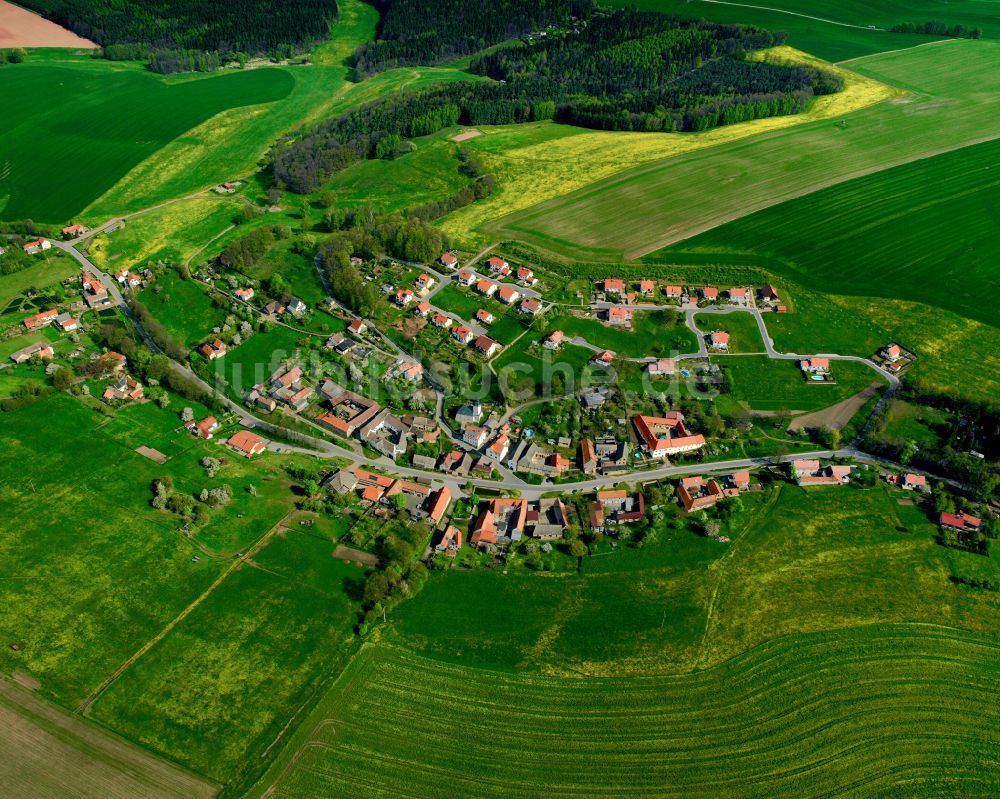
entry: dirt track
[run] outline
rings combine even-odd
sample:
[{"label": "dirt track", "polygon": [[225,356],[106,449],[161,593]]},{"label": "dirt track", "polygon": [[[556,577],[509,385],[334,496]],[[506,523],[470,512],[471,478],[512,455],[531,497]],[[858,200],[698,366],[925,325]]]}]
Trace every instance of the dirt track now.
[{"label": "dirt track", "polygon": [[96,44],[73,33],[29,11],[4,0],[0,0],[0,48],[17,47],[36,47],[97,48]]},{"label": "dirt track", "polygon": [[874,383],[857,394],[830,407],[798,417],[791,422],[788,429],[793,432],[807,428],[821,429],[826,428],[839,430],[846,426],[851,419],[879,389],[879,384]]}]

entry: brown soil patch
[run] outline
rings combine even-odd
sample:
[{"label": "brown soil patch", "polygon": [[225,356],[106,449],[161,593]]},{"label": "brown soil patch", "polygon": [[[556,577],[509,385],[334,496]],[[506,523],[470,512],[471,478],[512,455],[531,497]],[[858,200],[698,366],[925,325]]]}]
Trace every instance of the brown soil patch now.
[{"label": "brown soil patch", "polygon": [[38,680],[22,671],[18,670],[13,672],[12,676],[15,682],[22,686],[31,690],[36,690],[40,688],[41,684]]},{"label": "brown soil patch", "polygon": [[375,555],[348,547],[342,545],[338,545],[333,554],[334,557],[339,559],[356,562],[364,565],[373,566],[377,566],[379,561]]},{"label": "brown soil patch", "polygon": [[477,130],[466,130],[450,138],[451,141],[460,142],[468,140],[482,135],[481,131]]},{"label": "brown soil patch", "polygon": [[913,500],[905,499],[897,499],[897,504],[901,506],[913,506],[916,504]]},{"label": "brown soil patch", "polygon": [[4,0],[0,0],[0,47],[30,47],[97,48],[96,44],[75,34],[36,14]]},{"label": "brown soil patch", "polygon": [[167,462],[168,457],[162,453],[154,449],[143,446],[139,446],[135,451],[141,455],[161,465]]},{"label": "brown soil patch", "polygon": [[857,394],[841,402],[822,410],[800,416],[791,422],[788,429],[793,432],[808,428],[820,429],[827,428],[840,430],[849,423],[851,419],[879,389],[879,383],[873,383]]}]

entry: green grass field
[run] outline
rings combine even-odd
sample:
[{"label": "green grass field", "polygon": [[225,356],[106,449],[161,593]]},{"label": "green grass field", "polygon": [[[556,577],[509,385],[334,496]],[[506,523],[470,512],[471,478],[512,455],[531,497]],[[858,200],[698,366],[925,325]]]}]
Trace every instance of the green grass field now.
[{"label": "green grass field", "polygon": [[853,362],[833,362],[830,369],[837,383],[829,384],[813,384],[805,382],[797,360],[772,360],[764,356],[717,356],[712,359],[727,369],[732,377],[734,398],[746,402],[751,409],[761,411],[812,411],[831,406],[856,394],[872,383],[884,383],[884,379],[864,364]]},{"label": "green grass field", "polygon": [[164,269],[153,284],[140,293],[139,298],[146,306],[150,312],[180,342],[189,348],[211,334],[214,327],[225,319],[226,311],[213,305],[212,299],[203,285],[192,279],[182,279],[174,269]]},{"label": "green grass field", "polygon": [[761,353],[765,351],[761,336],[755,317],[748,313],[736,312],[723,315],[713,314],[695,314],[695,324],[703,333],[708,334],[716,330],[726,331],[730,334],[729,353]]},{"label": "green grass field", "polygon": [[365,648],[314,712],[252,795],[311,796],[388,796],[404,791],[422,796],[613,796],[796,797],[848,791],[865,796],[934,795],[960,782],[971,796],[990,795],[999,784],[989,757],[995,709],[987,700],[999,683],[995,603],[984,593],[961,590],[949,583],[954,553],[933,543],[934,529],[922,511],[884,488],[812,490],[785,485],[745,499],[746,509],[727,547],[666,526],[652,545],[585,558],[580,573],[570,570],[541,574],[454,571],[434,578],[417,598],[398,609],[388,633]]},{"label": "green grass field", "polygon": [[683,324],[683,316],[671,311],[635,311],[633,318],[632,329],[628,329],[609,326],[596,319],[564,315],[551,318],[547,330],[562,330],[569,337],[581,336],[594,346],[608,349],[623,357],[665,356],[674,353],[687,353],[697,351],[697,343],[693,334]]},{"label": "green grass field", "polygon": [[[703,18],[720,23],[752,24],[769,30],[788,32],[788,44],[830,61],[838,61],[911,46],[933,40],[930,36],[871,30],[867,26],[886,27],[896,23],[912,21],[946,20],[952,24],[981,25],[995,35],[1000,32],[990,0],[949,4],[934,1],[875,3],[864,0],[836,0],[818,7],[800,0],[779,0],[765,4],[701,2],[697,0],[603,0],[603,4],[614,6],[636,6],[643,10],[653,10],[676,15],[682,18]],[[970,6],[976,10],[968,12]]]},{"label": "green grass field", "polygon": [[[296,81],[284,70],[264,69],[207,77],[160,78],[134,65],[113,65],[85,57],[62,64],[25,62],[21,69],[0,71],[0,91],[9,107],[19,109],[4,131],[6,167],[0,180],[1,216],[6,219],[30,218],[42,222],[59,222],[72,218],[141,162],[168,143],[217,114],[230,108],[274,102],[288,96]],[[201,181],[212,181],[206,174]]]},{"label": "green grass field", "polygon": [[836,118],[809,122],[647,164],[598,181],[589,187],[520,211],[483,228],[489,235],[518,239],[578,260],[605,261],[613,255],[635,258],[785,200],[803,196],[833,184],[942,152],[1000,136],[1000,43],[984,41],[951,41],[905,51],[873,56],[851,64],[852,70],[912,93]]},{"label": "green grass field", "polygon": [[999,217],[995,201],[1000,182],[1000,139],[907,164],[834,186],[736,220],[672,247],[668,252],[693,252],[724,260],[738,260],[742,252],[771,258],[770,271],[817,291],[926,302],[987,324],[1000,325],[995,308],[1000,298],[1000,247],[995,233]]}]

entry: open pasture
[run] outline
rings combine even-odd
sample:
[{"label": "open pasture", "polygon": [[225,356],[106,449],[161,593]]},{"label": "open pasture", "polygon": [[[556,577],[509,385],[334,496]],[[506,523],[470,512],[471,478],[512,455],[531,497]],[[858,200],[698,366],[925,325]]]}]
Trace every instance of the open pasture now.
[{"label": "open pasture", "polygon": [[987,795],[1000,788],[1000,780],[980,754],[992,746],[992,730],[1000,720],[995,704],[984,700],[1000,686],[995,640],[941,627],[881,626],[777,639],[709,670],[676,677],[643,676],[609,679],[575,679],[485,671],[433,660],[384,644],[369,645],[351,664],[320,707],[273,772],[266,795],[286,797],[414,795],[424,797],[594,796],[787,797],[837,793],[848,786],[863,795],[939,793],[958,780],[971,795]]},{"label": "open pasture", "polygon": [[[4,169],[0,178],[0,217],[58,223],[72,218],[134,167],[162,147],[217,114],[230,108],[275,102],[287,96],[296,82],[285,70],[263,69],[213,76],[161,78],[134,65],[115,64],[82,58],[59,63],[23,63],[18,69],[0,70],[0,92],[9,108],[18,110],[4,127]],[[203,183],[212,179],[202,175]]]},{"label": "open pasture", "polygon": [[211,333],[214,327],[222,322],[226,315],[226,310],[213,305],[213,299],[206,287],[191,278],[182,278],[175,269],[163,269],[153,284],[140,293],[139,298],[157,320],[161,322],[173,337],[186,346],[192,347]]},{"label": "open pasture", "polygon": [[762,209],[850,179],[1000,136],[1000,41],[947,41],[909,50],[873,56],[851,64],[851,70],[911,93],[864,109],[661,160],[614,175],[571,194],[539,204],[484,227],[491,235],[514,238],[582,260],[606,260],[611,252],[628,259],[646,254]]},{"label": "open pasture", "polygon": [[997,213],[995,198],[1000,190],[1000,139],[924,159],[833,186],[744,217],[673,246],[670,251],[698,253],[736,262],[745,253],[772,258],[771,272],[816,290],[829,293],[911,300],[940,307],[987,324],[1000,325],[996,310],[1000,297],[1000,243],[996,237]]}]

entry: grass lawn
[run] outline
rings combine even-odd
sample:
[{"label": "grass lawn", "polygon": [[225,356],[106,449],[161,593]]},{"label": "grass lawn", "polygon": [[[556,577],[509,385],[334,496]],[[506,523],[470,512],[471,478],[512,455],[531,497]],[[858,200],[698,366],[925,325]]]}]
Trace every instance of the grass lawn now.
[{"label": "grass lawn", "polygon": [[299,345],[306,337],[301,333],[276,324],[269,332],[258,332],[242,344],[211,364],[211,369],[220,375],[231,387],[235,397],[241,397],[255,385],[264,381],[287,359],[293,356],[299,349]]},{"label": "grass lawn", "polygon": [[902,299],[928,303],[988,324],[1000,324],[996,306],[1000,299],[1000,246],[995,235],[997,215],[994,200],[1000,186],[1000,140],[967,147],[849,181],[747,216],[676,245],[675,250],[716,254],[720,260],[737,260],[742,252],[772,258],[771,272],[821,292]]},{"label": "grass lawn", "polygon": [[788,128],[651,163],[590,184],[584,189],[538,205],[487,226],[492,235],[518,239],[582,260],[608,260],[615,255],[632,259],[782,201],[805,195],[839,182],[1000,135],[1000,42],[963,40],[872,56],[849,65],[857,73],[912,93],[847,113],[842,111]]},{"label": "grass lawn", "polygon": [[163,269],[152,285],[140,293],[139,298],[146,306],[152,315],[179,341],[189,347],[194,345],[210,334],[225,319],[226,311],[213,305],[212,299],[204,286],[194,280],[182,279],[174,269]]},{"label": "grass lawn", "polygon": [[633,317],[632,329],[609,326],[597,319],[563,315],[555,316],[549,320],[547,331],[561,330],[569,337],[582,337],[595,346],[610,350],[623,357],[665,356],[673,353],[692,352],[698,350],[694,335],[683,324],[683,316],[671,311],[636,311]]},{"label": "grass lawn", "polygon": [[31,289],[42,290],[79,273],[79,266],[75,260],[60,253],[56,255],[51,251],[35,256],[38,261],[27,268],[11,274],[0,276],[0,308],[6,307],[10,301]]},{"label": "grass lawn", "polygon": [[[0,188],[0,217],[11,219],[31,218],[43,222],[60,222],[70,219],[137,165],[168,143],[220,112],[237,107],[270,103],[288,96],[296,82],[286,70],[263,69],[209,76],[158,76],[135,64],[105,62],[87,57],[72,58],[60,63],[27,61],[17,69],[0,72],[0,91],[10,107],[21,109],[5,131],[5,158],[8,164]],[[39,96],[47,97],[45,104],[32,101]]]},{"label": "grass lawn", "polygon": [[758,326],[755,318],[751,313],[735,312],[724,315],[712,314],[695,314],[695,325],[706,335],[717,330],[724,331],[730,333],[729,353],[761,353],[765,351]]},{"label": "grass lawn", "polygon": [[713,356],[713,360],[728,370],[732,377],[734,398],[747,403],[751,409],[761,411],[812,411],[831,406],[857,393],[875,381],[883,385],[885,380],[864,364],[853,362],[832,362],[831,369],[836,384],[808,384],[803,378],[798,362],[794,360],[772,360],[764,356],[745,356]]},{"label": "grass lawn", "polygon": [[476,311],[481,308],[489,311],[498,317],[507,310],[507,306],[491,298],[486,297],[474,292],[470,289],[460,288],[454,284],[448,284],[432,298],[432,303],[444,311],[455,314],[464,320],[474,320]]},{"label": "grass lawn", "polygon": [[939,446],[943,443],[933,428],[938,425],[945,425],[949,427],[949,414],[940,408],[910,403],[899,399],[894,399],[889,406],[884,436],[890,439],[901,439],[915,442],[920,448]]},{"label": "grass lawn", "polygon": [[[531,347],[532,343],[541,341],[543,334],[529,333],[499,355],[492,363],[496,371],[507,384],[508,401],[513,400],[512,393],[524,391],[525,395],[518,398],[518,402],[531,399],[541,391],[550,390],[559,398],[583,389],[584,383],[593,384],[600,380],[605,383],[614,376],[612,372],[590,366],[590,360],[596,354],[588,349],[566,343],[555,352],[539,346]],[[558,374],[562,382],[562,387],[552,386],[552,380]],[[530,379],[532,386],[520,386],[521,382]]]},{"label": "grass lawn", "polygon": [[[253,797],[269,790],[288,797],[410,792],[423,796],[510,796],[512,784],[535,796],[599,795],[793,797],[840,790],[848,781],[866,795],[891,795],[904,781],[906,794],[948,793],[944,786],[960,779],[974,795],[991,794],[998,784],[994,771],[980,756],[1000,715],[982,716],[985,698],[1000,686],[995,604],[988,594],[952,586],[952,552],[934,544],[934,528],[918,507],[898,505],[889,489],[803,489],[784,485],[747,498],[730,545],[725,546],[666,527],[652,545],[584,558],[581,572],[454,571],[434,576],[419,596],[397,609],[388,631],[362,651],[298,732]],[[496,757],[495,741],[474,731],[503,729],[508,757]],[[889,747],[871,747],[873,735],[893,738]],[[443,740],[464,742],[448,752]]]}]

